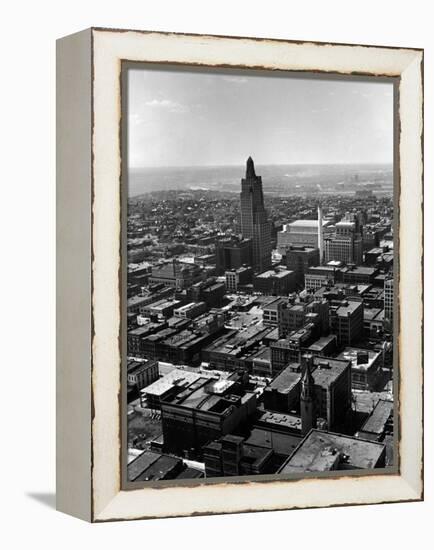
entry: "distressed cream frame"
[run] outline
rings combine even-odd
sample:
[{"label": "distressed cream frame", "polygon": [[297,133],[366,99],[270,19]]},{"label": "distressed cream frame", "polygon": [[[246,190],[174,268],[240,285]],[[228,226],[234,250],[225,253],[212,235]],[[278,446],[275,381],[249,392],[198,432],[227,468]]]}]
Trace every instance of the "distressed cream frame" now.
[{"label": "distressed cream frame", "polygon": [[[57,44],[57,506],[60,510],[92,522],[187,515],[422,500],[423,496],[423,368],[422,364],[423,282],[422,266],[423,244],[423,50],[259,39],[116,30],[94,28],[60,39]],[[120,455],[120,250],[120,109],[120,73],[122,60],[201,65],[399,77],[399,262],[399,343],[400,465],[398,474],[311,478],[262,482],[207,484],[121,491]]]}]

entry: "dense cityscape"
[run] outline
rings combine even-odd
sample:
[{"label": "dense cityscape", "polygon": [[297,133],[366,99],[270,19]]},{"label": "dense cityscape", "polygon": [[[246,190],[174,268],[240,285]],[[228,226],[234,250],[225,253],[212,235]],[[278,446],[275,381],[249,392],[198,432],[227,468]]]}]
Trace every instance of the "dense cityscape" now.
[{"label": "dense cityscape", "polygon": [[286,475],[392,467],[394,448],[393,365],[393,199],[390,192],[382,193],[380,186],[351,175],[345,193],[333,188],[327,192],[286,195],[264,193],[262,180],[249,157],[237,191],[192,189],[157,190],[128,199],[127,370],[128,481],[145,481],[192,479],[253,475]]}]

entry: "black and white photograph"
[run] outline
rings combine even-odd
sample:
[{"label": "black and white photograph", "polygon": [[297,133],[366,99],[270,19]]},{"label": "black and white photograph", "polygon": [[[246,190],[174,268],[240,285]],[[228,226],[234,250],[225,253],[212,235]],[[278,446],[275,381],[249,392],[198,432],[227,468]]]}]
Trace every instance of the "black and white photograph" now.
[{"label": "black and white photograph", "polygon": [[125,466],[127,482],[203,480],[252,476],[294,477],[396,472],[397,412],[394,397],[398,384],[395,367],[397,353],[394,278],[397,262],[395,201],[396,191],[395,85],[393,79],[244,70],[212,69],[131,63],[124,70],[123,88],[124,176],[127,191],[125,316],[127,344],[124,364],[126,432]]}]

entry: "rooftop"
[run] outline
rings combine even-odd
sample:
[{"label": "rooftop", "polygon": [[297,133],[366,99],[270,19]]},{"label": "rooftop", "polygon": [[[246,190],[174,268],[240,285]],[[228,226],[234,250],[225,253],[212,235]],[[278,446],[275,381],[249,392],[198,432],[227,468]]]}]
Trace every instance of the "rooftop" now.
[{"label": "rooftop", "polygon": [[254,427],[246,441],[246,444],[258,447],[261,447],[271,449],[276,453],[289,456],[299,444],[301,440],[301,436],[294,434],[286,433]]},{"label": "rooftop", "polygon": [[260,423],[266,423],[268,426],[278,428],[288,428],[297,430],[301,430],[301,420],[300,416],[294,415],[287,413],[281,413],[265,410],[263,414],[259,418],[257,422]]},{"label": "rooftop", "polygon": [[162,396],[170,389],[175,386],[183,387],[187,387],[194,382],[204,376],[190,371],[179,369],[173,369],[172,371],[142,390],[142,392],[153,396]]},{"label": "rooftop", "polygon": [[359,469],[375,468],[384,452],[385,446],[380,443],[358,439],[353,437],[312,429],[285,463],[278,473],[285,474],[325,471],[333,469],[343,469],[340,465],[345,464],[344,469],[354,468]]},{"label": "rooftop", "polygon": [[[347,361],[351,361],[352,368],[356,368],[360,370],[365,370],[369,369],[379,356],[381,352],[370,349],[366,349],[353,347],[347,347],[339,354],[338,359]],[[366,357],[367,361],[362,360]]]},{"label": "rooftop", "polygon": [[393,406],[394,406],[392,401],[380,399],[377,403],[374,409],[363,425],[361,431],[375,434],[380,435],[383,433],[386,423],[393,412]]},{"label": "rooftop", "polygon": [[349,366],[349,360],[335,359],[320,357],[313,357],[314,368],[312,371],[312,375],[316,386],[326,387],[333,383]]},{"label": "rooftop", "polygon": [[275,377],[268,387],[281,393],[288,393],[292,390],[294,386],[298,384],[300,380],[300,371],[293,371],[290,367],[286,367]]},{"label": "rooftop", "polygon": [[282,269],[277,271],[273,270],[269,270],[259,274],[255,277],[256,279],[261,278],[261,279],[276,278],[283,278],[294,272],[289,270]]},{"label": "rooftop", "polygon": [[151,465],[162,455],[151,451],[145,451],[128,464],[127,474],[129,481],[134,481]]},{"label": "rooftop", "polygon": [[347,300],[349,301],[343,301],[342,304],[337,307],[336,311],[339,316],[346,316],[353,313],[360,308],[363,308],[363,303],[360,301],[353,301]]},{"label": "rooftop", "polygon": [[[302,220],[297,220],[288,224],[287,223],[287,227],[294,228],[311,228],[317,230],[319,224],[318,219],[300,219]],[[323,220],[323,226],[326,226],[330,224],[330,221],[326,220]]]},{"label": "rooftop", "polygon": [[321,337],[308,347],[308,350],[312,351],[316,351],[320,352],[327,346],[332,342],[336,340],[336,335],[332,334],[329,335]]}]

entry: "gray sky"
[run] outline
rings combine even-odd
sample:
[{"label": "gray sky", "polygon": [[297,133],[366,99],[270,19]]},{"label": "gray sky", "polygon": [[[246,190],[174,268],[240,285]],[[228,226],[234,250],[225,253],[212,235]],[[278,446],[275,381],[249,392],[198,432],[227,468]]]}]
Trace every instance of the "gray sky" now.
[{"label": "gray sky", "polygon": [[306,79],[248,75],[241,72],[229,74],[140,69],[130,69],[128,87],[128,139],[129,167],[243,164],[250,154],[258,164],[337,163],[393,163],[393,84],[368,82]]}]

